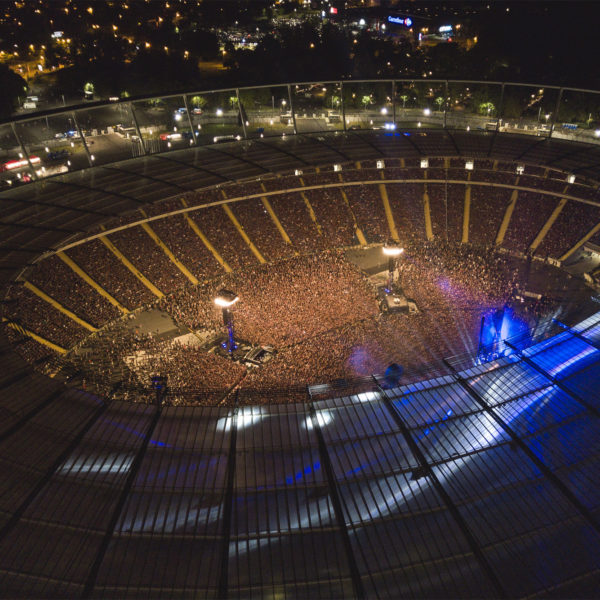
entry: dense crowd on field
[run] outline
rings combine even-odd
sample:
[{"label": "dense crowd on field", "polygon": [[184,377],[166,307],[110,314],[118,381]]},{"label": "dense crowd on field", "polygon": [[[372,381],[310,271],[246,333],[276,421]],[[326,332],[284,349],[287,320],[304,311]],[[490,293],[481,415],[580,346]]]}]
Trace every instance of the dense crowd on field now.
[{"label": "dense crowd on field", "polygon": [[[109,381],[118,366],[127,385],[146,385],[150,373],[171,372],[170,385],[183,391],[178,401],[190,402],[191,390],[215,386],[217,397],[240,381],[244,390],[286,386],[381,372],[390,361],[412,368],[441,357],[474,350],[481,312],[506,303],[518,290],[520,275],[493,249],[501,234],[504,248],[526,254],[551,214],[557,219],[537,249],[538,255],[559,258],[600,220],[600,207],[525,190],[518,193],[508,228],[501,232],[502,221],[513,196],[511,184],[592,198],[591,189],[578,184],[569,186],[556,173],[528,167],[526,178],[486,160],[479,161],[479,175],[492,185],[476,185],[476,172],[465,175],[463,160],[430,159],[429,169],[420,169],[417,160],[388,162],[382,171],[364,163],[366,185],[350,185],[361,171],[347,164],[342,171],[282,177],[194,192],[119,218],[111,226],[124,226],[145,217],[196,206],[201,208],[119,230],[40,261],[24,275],[27,281],[66,310],[57,310],[21,283],[12,286],[4,303],[3,315],[68,351],[94,332],[98,358],[93,366],[100,381]],[[242,339],[276,348],[275,358],[258,370],[249,370],[198,348],[172,344],[156,337],[134,334],[127,325],[128,311],[156,303],[181,326],[194,330],[223,330],[221,315],[211,301],[219,287],[232,287],[242,298],[235,311],[236,332]],[[385,242],[390,236],[390,223],[382,197],[386,194],[398,234],[407,249],[400,274],[403,290],[419,306],[419,314],[381,317],[375,293],[362,273],[333,248]],[[222,199],[319,184],[336,184],[320,189],[287,192],[221,205]],[[23,355],[33,361],[48,355],[30,340],[19,345]],[[109,295],[100,294],[68,265],[70,259]],[[133,367],[124,366],[123,356],[146,356]],[[468,184],[470,189],[470,218],[465,221],[464,210]],[[92,364],[84,353],[77,364],[84,370]],[[137,271],[133,273],[111,248],[115,249]],[[427,205],[433,241],[428,241]],[[451,182],[471,177],[472,184]],[[461,245],[467,227],[469,243]],[[14,329],[10,339],[19,339]]]},{"label": "dense crowd on field", "polygon": [[[85,353],[80,347],[71,357],[77,367],[88,374],[87,382],[92,388],[100,383],[105,393],[116,378],[124,383],[116,396],[136,400],[151,401],[153,397],[148,391],[152,374],[169,375],[169,402],[190,404],[222,402],[237,384],[243,395],[261,390],[264,394],[251,393],[251,401],[272,402],[275,398],[268,390],[279,389],[276,399],[298,400],[307,395],[303,385],[380,373],[393,361],[410,371],[448,356],[476,351],[480,316],[512,301],[520,286],[519,269],[493,250],[483,252],[468,246],[439,241],[409,245],[397,273],[398,281],[405,295],[418,306],[418,314],[382,314],[375,288],[355,265],[347,261],[343,251],[329,251],[253,267],[240,274],[226,274],[204,285],[185,287],[159,300],[158,308],[169,314],[184,331],[225,333],[221,311],[212,301],[221,287],[234,289],[240,298],[234,309],[235,337],[256,346],[268,346],[276,350],[272,359],[259,368],[249,368],[213,352],[204,350],[193,336],[187,336],[184,342],[174,342],[134,330],[126,317],[86,340]],[[527,318],[534,320],[539,315],[533,308]]]}]

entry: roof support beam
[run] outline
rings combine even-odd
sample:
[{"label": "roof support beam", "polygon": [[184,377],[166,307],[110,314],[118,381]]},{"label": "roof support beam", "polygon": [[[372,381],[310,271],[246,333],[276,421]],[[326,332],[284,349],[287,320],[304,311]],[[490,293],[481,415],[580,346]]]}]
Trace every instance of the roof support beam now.
[{"label": "roof support beam", "polygon": [[[495,412],[482,397],[455,369],[446,359],[442,360],[451,371],[458,384],[479,404],[486,414],[506,432],[514,443],[531,461],[542,474],[565,498],[590,525],[600,534],[600,522],[576,496],[566,484],[549,469],[547,465],[543,462],[517,434],[510,425]],[[526,359],[522,357],[525,363],[529,364]]]},{"label": "roof support beam", "polygon": [[148,446],[161,415],[161,405],[160,400],[144,436],[142,443],[139,448],[131,465],[128,476],[122,489],[117,502],[110,519],[102,541],[88,575],[82,594],[82,598],[90,598],[93,592],[101,566],[113,536],[119,519],[124,508],[144,458]]},{"label": "roof support beam", "polygon": [[379,383],[375,380],[382,399],[390,415],[396,424],[419,465],[418,475],[427,477],[455,520],[477,561],[493,586],[497,595],[502,598],[506,598],[507,594],[498,577],[492,568],[477,542],[466,521],[461,514],[458,508],[442,484],[430,465],[400,414],[396,409],[387,393],[380,387]]},{"label": "roof support beam", "polygon": [[352,547],[347,526],[345,520],[340,496],[336,482],[335,475],[321,428],[312,400],[307,407],[309,416],[312,422],[317,439],[320,459],[325,471],[328,489],[335,515],[336,521],[340,531],[348,565],[349,573],[352,581],[354,592],[354,597],[361,600],[367,596],[359,574],[358,565]]},{"label": "roof support beam", "polygon": [[565,324],[561,322],[556,319],[552,319],[555,323],[567,331],[572,335],[598,350],[600,350],[600,344],[597,343],[581,334],[581,333],[575,331],[571,328]]},{"label": "roof support beam", "polygon": [[0,540],[4,539],[14,528],[28,508],[47,484],[55,473],[81,442],[88,431],[92,428],[107,409],[108,404],[102,403],[94,412],[85,423],[77,434],[58,457],[54,460],[52,464],[38,481],[27,496],[13,514],[9,520],[0,530]]},{"label": "roof support beam", "polygon": [[590,404],[574,392],[570,390],[558,379],[550,374],[528,357],[523,354],[524,353],[511,343],[506,340],[503,342],[520,357],[523,362],[542,375],[559,388],[563,392],[583,406],[595,416],[600,418],[600,412],[597,408]]},{"label": "roof support beam", "polygon": [[235,400],[235,405],[228,419],[231,419],[231,427],[229,451],[228,456],[226,480],[226,488],[223,503],[224,507],[223,514],[222,543],[217,597],[226,600],[228,596],[229,560],[229,551],[231,536],[231,527],[233,507],[233,492],[235,480],[237,441],[237,430],[238,408],[237,404],[238,394],[236,391]]}]

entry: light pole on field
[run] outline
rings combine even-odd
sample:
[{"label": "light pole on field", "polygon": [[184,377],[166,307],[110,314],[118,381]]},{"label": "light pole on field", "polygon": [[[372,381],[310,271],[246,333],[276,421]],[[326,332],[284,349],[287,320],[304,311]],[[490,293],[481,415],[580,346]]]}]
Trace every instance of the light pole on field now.
[{"label": "light pole on field", "polygon": [[217,294],[213,302],[222,309],[223,322],[228,331],[227,350],[231,356],[233,352],[237,347],[234,336],[233,314],[231,308],[235,303],[239,301],[239,296],[230,290],[222,288]]},{"label": "light pole on field", "polygon": [[404,252],[404,248],[397,242],[387,242],[382,248],[384,255],[388,257],[388,289],[391,291],[394,284],[394,273],[396,269],[396,262],[398,257]]}]

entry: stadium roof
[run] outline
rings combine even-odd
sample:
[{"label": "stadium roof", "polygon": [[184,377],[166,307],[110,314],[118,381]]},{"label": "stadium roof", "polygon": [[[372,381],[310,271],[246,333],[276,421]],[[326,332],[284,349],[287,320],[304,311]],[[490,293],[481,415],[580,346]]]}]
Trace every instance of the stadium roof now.
[{"label": "stadium roof", "polygon": [[600,316],[599,312],[573,328],[554,334],[490,363],[463,368],[455,363],[453,374],[387,390],[374,379],[371,391],[296,404],[235,407],[164,407],[104,401],[88,393],[65,389],[24,370],[2,372],[0,583],[2,597],[202,597],[252,596],[349,597],[593,597],[597,592],[600,557],[600,490],[597,473],[599,450]]}]

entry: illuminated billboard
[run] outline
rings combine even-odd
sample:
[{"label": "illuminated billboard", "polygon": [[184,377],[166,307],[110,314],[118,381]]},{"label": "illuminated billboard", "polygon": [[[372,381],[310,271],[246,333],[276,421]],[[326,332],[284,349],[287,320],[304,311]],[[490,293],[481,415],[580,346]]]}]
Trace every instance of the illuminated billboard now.
[{"label": "illuminated billboard", "polygon": [[389,16],[388,16],[387,20],[391,23],[408,27],[412,27],[412,19],[409,17],[403,18],[405,17]]}]

